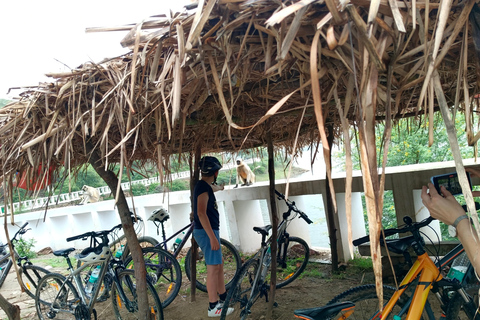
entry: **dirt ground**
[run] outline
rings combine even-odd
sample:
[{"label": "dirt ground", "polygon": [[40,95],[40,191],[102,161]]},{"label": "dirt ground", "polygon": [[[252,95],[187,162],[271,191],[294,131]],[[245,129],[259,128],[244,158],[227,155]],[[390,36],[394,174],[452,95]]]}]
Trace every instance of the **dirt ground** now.
[{"label": "dirt ground", "polygon": [[[328,252],[318,252],[311,259],[303,276],[284,288],[277,290],[275,300],[278,305],[273,312],[273,319],[295,319],[292,312],[296,309],[325,305],[331,298],[352,287],[366,283],[372,283],[373,279],[371,272],[365,272],[354,267],[347,267],[338,274],[333,275],[331,271],[330,256]],[[209,319],[207,316],[208,298],[206,293],[197,290],[195,302],[191,302],[190,283],[185,275],[183,279],[182,289],[177,297],[164,311],[164,319],[169,320],[185,319],[196,320]],[[19,305],[21,309],[22,319],[36,319],[34,303],[25,293],[21,293],[17,283],[15,273],[11,271],[0,291],[9,301]],[[254,305],[250,319],[265,319],[267,304],[263,298]],[[65,274],[65,268],[55,267],[50,270]],[[5,314],[0,310],[0,319],[6,319]]]}]

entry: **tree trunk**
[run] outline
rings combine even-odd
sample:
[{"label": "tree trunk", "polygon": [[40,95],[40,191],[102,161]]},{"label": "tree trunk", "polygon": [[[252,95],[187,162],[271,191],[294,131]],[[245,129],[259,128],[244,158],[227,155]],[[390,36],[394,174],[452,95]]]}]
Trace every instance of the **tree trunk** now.
[{"label": "tree trunk", "polygon": [[[135,275],[137,288],[139,315],[139,319],[150,319],[150,313],[147,296],[146,274],[146,270],[142,252],[139,242],[133,226],[133,223],[128,205],[123,190],[120,190],[116,203],[119,216],[121,221],[122,227],[128,243],[134,263]],[[89,162],[102,179],[104,180],[112,191],[116,190],[119,182],[117,177],[111,170],[106,170],[103,162],[98,153],[94,148],[90,141],[86,145],[88,154],[90,155]],[[140,315],[144,313],[144,317]]]},{"label": "tree trunk", "polygon": [[[191,196],[190,196],[192,208],[191,221],[193,221],[193,202],[194,190],[195,186],[199,180],[199,175],[198,164],[201,158],[201,143],[197,143],[197,146],[193,160],[191,155],[190,158],[190,174],[191,178],[190,185],[190,190]],[[191,255],[192,259],[190,261],[191,279],[191,302],[196,302],[196,264],[198,252],[198,246],[192,234],[191,241]]]},{"label": "tree trunk", "polygon": [[[278,218],[275,197],[275,180],[274,157],[273,143],[270,129],[268,130],[266,136],[267,138],[268,162],[269,186],[271,215],[272,229],[272,239],[276,239],[277,237]],[[272,241],[271,246],[271,269],[270,292],[269,301],[267,309],[267,319],[272,319],[273,313],[273,306],[275,301],[276,285],[276,275],[277,255],[277,241]],[[269,119],[266,124],[268,128],[271,128],[270,123],[271,119]]]},{"label": "tree trunk", "polygon": [[[332,264],[332,271],[335,272],[338,270],[338,266],[339,258],[337,242],[337,230],[335,220],[335,213],[334,204],[332,199],[332,195],[329,182],[328,181],[328,173],[325,180],[326,194],[326,214],[328,230],[329,235],[331,252]],[[333,133],[333,128],[331,125],[327,125],[326,128],[329,132],[327,139],[330,150],[332,149],[333,143],[334,134]],[[331,152],[330,155],[330,159],[327,160],[331,162]]]},{"label": "tree trunk", "polygon": [[4,310],[4,311],[7,315],[9,320],[20,320],[20,309],[18,305],[14,305],[10,303],[0,294],[0,308]]}]

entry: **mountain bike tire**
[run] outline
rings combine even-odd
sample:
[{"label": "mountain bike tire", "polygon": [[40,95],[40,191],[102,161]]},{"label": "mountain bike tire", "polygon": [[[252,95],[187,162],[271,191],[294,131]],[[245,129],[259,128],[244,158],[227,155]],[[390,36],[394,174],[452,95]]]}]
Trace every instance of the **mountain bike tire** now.
[{"label": "mountain bike tire", "polygon": [[[279,246],[279,250],[277,254],[276,287],[278,289],[286,286],[298,278],[305,269],[308,263],[310,250],[307,243],[303,239],[296,237],[289,237],[288,242],[288,248],[285,243]],[[267,285],[271,282],[267,278]]]},{"label": "mountain bike tire", "polygon": [[10,258],[0,266],[0,287],[2,286],[8,274],[13,263],[11,258]]},{"label": "mountain bike tire", "polygon": [[[239,253],[235,246],[226,240],[221,238],[220,241],[222,252],[223,259],[224,263],[223,267],[225,284],[227,290],[229,289],[234,278],[241,266],[241,258]],[[197,262],[196,267],[196,288],[203,292],[207,292],[206,283],[207,272],[206,267],[205,261],[201,252],[200,247],[199,249]],[[189,280],[191,280],[191,262],[192,251],[190,247],[185,258],[185,272]]]},{"label": "mountain bike tire", "polygon": [[[181,268],[179,263],[173,255],[159,247],[148,247],[142,249],[147,271],[147,278],[157,292],[163,308],[167,307],[176,297],[181,288],[182,276]],[[131,255],[129,255],[124,262],[127,269],[131,269],[134,268]]]},{"label": "mountain bike tire", "polygon": [[25,265],[19,269],[20,276],[24,285],[25,292],[32,298],[35,299],[35,295],[40,279],[51,272],[39,266],[33,265]]},{"label": "mountain bike tire", "polygon": [[[368,285],[364,285],[352,288],[338,295],[326,304],[328,305],[340,302],[345,302],[349,301],[355,304],[355,308],[353,314],[349,316],[349,319],[372,319],[379,309],[379,302],[376,291],[376,287],[373,283]],[[387,318],[381,318],[384,319],[393,319],[393,316],[399,312],[407,300],[403,294]],[[385,305],[397,290],[393,287],[383,285],[383,297],[384,303]],[[405,319],[407,315],[403,315],[401,319]]]},{"label": "mountain bike tire", "polygon": [[[466,305],[465,301],[458,292],[455,292],[448,304],[448,308],[446,314],[446,319],[474,319],[478,306],[479,300],[479,296],[480,284],[472,284],[464,287],[465,290],[472,302]],[[476,319],[480,319],[480,315],[477,315]]]},{"label": "mountain bike tire", "polygon": [[[148,236],[141,236],[143,237],[138,237],[138,241],[139,241],[141,247],[144,248],[151,247],[155,247],[159,243],[155,238]],[[130,249],[127,242],[127,244],[125,246],[122,256],[123,261],[126,261],[126,257],[127,257],[131,254]]]},{"label": "mountain bike tire", "polygon": [[[118,279],[123,293],[131,304],[130,310],[124,301],[120,298],[119,289],[116,282],[112,287],[112,299],[111,303],[118,319],[144,319],[146,318],[138,313],[138,305],[136,289],[136,283],[134,275],[134,270],[123,270],[118,273]],[[163,320],[163,311],[162,304],[154,288],[151,283],[147,281],[147,296],[150,314],[146,319],[150,319]],[[98,318],[102,320],[102,317]]]},{"label": "mountain bike tire", "polygon": [[[253,259],[247,261],[240,269],[237,275],[233,280],[224,303],[220,317],[221,320],[227,319],[238,319],[245,320],[251,313],[251,309],[255,302],[259,297],[262,284],[256,284],[256,289],[252,291],[252,289],[259,266],[259,259]],[[233,312],[230,314],[228,310],[233,307]]]},{"label": "mountain bike tire", "polygon": [[55,273],[50,273],[42,278],[39,283],[35,298],[35,304],[37,312],[37,316],[42,320],[46,320],[58,318],[59,319],[75,319],[75,309],[80,299],[77,291],[71,282],[67,280],[63,275]]}]

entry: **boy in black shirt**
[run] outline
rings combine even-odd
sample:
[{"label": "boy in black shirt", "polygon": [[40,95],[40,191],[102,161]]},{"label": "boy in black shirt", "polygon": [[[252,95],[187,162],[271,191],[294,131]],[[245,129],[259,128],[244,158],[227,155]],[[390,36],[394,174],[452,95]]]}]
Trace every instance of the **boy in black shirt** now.
[{"label": "boy in black shirt", "polygon": [[[199,168],[201,171],[202,177],[195,187],[193,200],[194,228],[193,234],[197,243],[203,252],[207,266],[207,289],[209,300],[208,317],[220,317],[222,311],[223,303],[226,297],[226,291],[223,276],[223,260],[220,246],[219,225],[219,214],[214,191],[223,190],[223,187],[219,187],[215,185],[218,173],[222,166],[216,157],[204,156],[199,163]],[[233,313],[233,308],[229,308],[227,314]]]}]

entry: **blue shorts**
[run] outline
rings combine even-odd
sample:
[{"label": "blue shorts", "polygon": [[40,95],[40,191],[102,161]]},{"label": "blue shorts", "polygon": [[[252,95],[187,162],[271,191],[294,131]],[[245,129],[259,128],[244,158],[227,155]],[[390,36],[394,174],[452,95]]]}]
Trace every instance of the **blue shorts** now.
[{"label": "blue shorts", "polygon": [[[201,249],[204,255],[205,261],[207,265],[218,265],[223,263],[222,258],[222,249],[216,250],[211,250],[210,240],[205,230],[203,229],[193,229],[193,235],[197,243]],[[219,230],[213,230],[216,237],[220,244]]]}]

